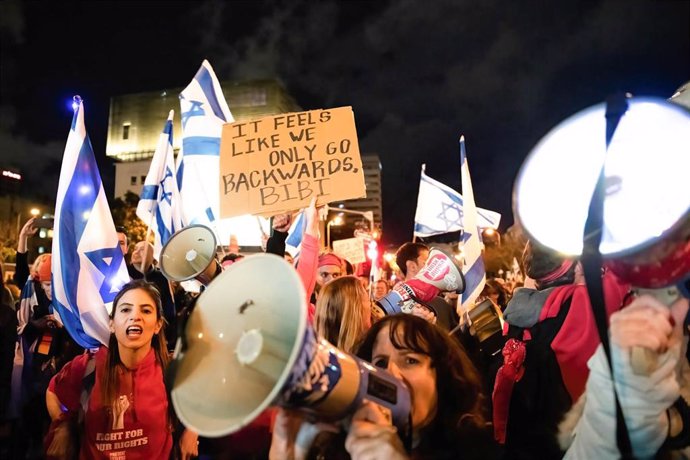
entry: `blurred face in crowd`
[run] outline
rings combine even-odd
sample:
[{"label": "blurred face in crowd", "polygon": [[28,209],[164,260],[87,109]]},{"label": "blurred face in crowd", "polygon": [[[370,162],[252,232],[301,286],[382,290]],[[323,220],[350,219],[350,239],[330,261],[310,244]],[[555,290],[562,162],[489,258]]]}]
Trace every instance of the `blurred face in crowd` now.
[{"label": "blurred face in crowd", "polygon": [[126,255],[128,251],[128,243],[126,234],[119,232],[117,233],[118,243],[120,248],[124,256],[125,255]]},{"label": "blurred face in crowd", "polygon": [[144,265],[144,269],[147,270],[151,265],[153,261],[153,248],[148,242],[141,241],[136,244],[133,252],[131,258],[131,264],[137,269],[141,268],[142,260],[145,260]]},{"label": "blurred face in crowd", "polygon": [[[372,363],[376,366],[387,370],[397,377],[404,380],[411,392],[412,414],[412,425],[415,430],[422,428],[432,422],[437,412],[438,397],[436,386],[436,371],[433,367],[430,356],[404,348],[399,349],[394,346],[390,339],[390,326],[385,326],[379,331],[372,350]],[[402,329],[395,332],[402,333]],[[396,341],[403,343],[403,341],[396,339]]]},{"label": "blurred face in crowd", "polygon": [[124,349],[133,351],[151,346],[153,335],[159,332],[164,322],[159,314],[155,300],[144,289],[133,289],[122,295],[117,304],[110,323],[111,331],[115,334],[120,350]]},{"label": "blurred face in crowd", "polygon": [[414,261],[407,261],[407,270],[406,279],[410,279],[414,277],[424,266],[429,256],[429,249],[420,249],[418,256]]},{"label": "blurred face in crowd", "polygon": [[318,268],[317,284],[322,287],[338,277],[342,276],[342,267],[338,265],[325,265]]},{"label": "blurred face in crowd", "polygon": [[41,287],[48,299],[52,301],[52,293],[51,289],[52,285],[51,281],[41,281]]},{"label": "blurred face in crowd", "polygon": [[383,280],[378,280],[380,281],[377,281],[374,287],[374,292],[373,292],[375,300],[379,300],[385,296],[388,292],[388,286],[387,282]]}]

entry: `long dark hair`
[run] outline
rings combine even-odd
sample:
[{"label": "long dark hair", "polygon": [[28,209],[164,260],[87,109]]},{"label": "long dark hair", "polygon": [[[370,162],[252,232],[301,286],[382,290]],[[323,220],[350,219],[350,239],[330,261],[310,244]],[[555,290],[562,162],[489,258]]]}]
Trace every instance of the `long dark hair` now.
[{"label": "long dark hair", "polygon": [[[151,344],[156,356],[156,359],[161,366],[164,374],[170,359],[167,350],[167,345],[163,330],[165,326],[165,319],[163,315],[161,296],[155,285],[143,279],[138,279],[125,284],[116,296],[113,302],[113,306],[110,315],[111,320],[113,319],[119,302],[125,293],[138,289],[146,292],[156,305],[156,310],[157,320],[163,320],[163,326],[159,333],[155,334]],[[117,339],[114,333],[111,333],[109,338],[107,358],[106,359],[106,369],[101,374],[102,402],[105,407],[110,407],[115,399],[117,391],[118,372],[125,369],[120,357]]]},{"label": "long dark hair", "polygon": [[385,317],[374,324],[363,337],[357,348],[356,354],[363,359],[371,362],[374,344],[380,331],[389,325],[389,336],[391,343],[395,348],[408,350],[429,356],[436,372],[437,412],[432,422],[420,430],[420,442],[416,450],[424,456],[433,456],[440,455],[439,451],[455,451],[460,445],[465,449],[472,449],[472,443],[476,441],[475,435],[486,431],[487,423],[484,398],[479,374],[463,348],[437,327],[420,318],[407,314],[399,314]]}]

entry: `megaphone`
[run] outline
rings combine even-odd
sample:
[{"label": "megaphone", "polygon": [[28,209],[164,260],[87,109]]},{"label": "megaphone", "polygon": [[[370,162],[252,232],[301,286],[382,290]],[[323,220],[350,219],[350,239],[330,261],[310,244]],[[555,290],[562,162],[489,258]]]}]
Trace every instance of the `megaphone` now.
[{"label": "megaphone", "polygon": [[464,292],[465,282],[460,265],[454,258],[438,248],[432,248],[424,266],[413,279],[400,283],[384,297],[371,307],[380,315],[389,315],[403,312],[410,313],[415,303],[421,303],[425,304],[437,296],[439,292],[449,292],[454,291],[458,293]]},{"label": "megaphone", "polygon": [[[686,89],[682,87],[674,99],[679,104],[656,98],[629,98],[608,146],[606,142],[607,108],[603,103],[586,109],[565,120],[548,133],[531,152],[519,171],[514,188],[514,215],[530,238],[549,248],[566,255],[580,255],[583,249],[583,235],[593,192],[601,174],[604,178],[603,215],[599,251],[606,265],[623,281],[631,284],[637,292],[646,292],[669,304],[681,295],[690,297],[690,196],[686,185],[687,172],[690,167],[690,113],[681,101]],[[634,358],[633,366],[638,373],[645,373],[643,360]],[[633,357],[640,353],[633,350]]]},{"label": "megaphone", "polygon": [[[389,409],[394,423],[403,437],[410,429],[410,394],[404,383],[385,371],[339,350],[325,340],[317,338],[307,319],[305,292],[296,271],[280,257],[270,254],[258,254],[247,258],[240,264],[233,264],[215,279],[200,296],[187,324],[183,340],[179,341],[174,360],[175,373],[172,377],[171,400],[178,416],[184,425],[207,437],[219,437],[239,430],[250,423],[271,404],[298,410],[323,420],[338,420],[356,410],[365,398]],[[271,282],[265,282],[268,274]]]},{"label": "megaphone", "polygon": [[[172,281],[184,281],[198,277],[215,261],[216,249],[216,239],[212,229],[202,225],[192,225],[175,232],[162,248],[160,256],[160,268],[165,277]],[[199,280],[205,285],[211,280]]]},{"label": "megaphone", "polygon": [[583,234],[591,196],[603,165],[606,189],[603,206],[603,228],[599,250],[606,262],[623,280],[644,288],[657,288],[673,285],[690,271],[690,194],[684,184],[690,163],[690,112],[680,105],[656,98],[631,98],[607,149],[605,141],[605,104],[599,104],[579,112],[556,126],[532,151],[521,167],[514,187],[514,215],[530,238],[555,251],[570,256],[582,254]]}]

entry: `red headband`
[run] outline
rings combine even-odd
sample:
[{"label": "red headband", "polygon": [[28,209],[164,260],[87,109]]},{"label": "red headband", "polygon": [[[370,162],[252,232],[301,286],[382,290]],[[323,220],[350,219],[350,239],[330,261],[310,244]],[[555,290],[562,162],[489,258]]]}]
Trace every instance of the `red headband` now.
[{"label": "red headband", "polygon": [[569,260],[565,260],[558,268],[546,275],[536,280],[541,283],[545,283],[553,281],[558,279],[567,273],[573,265],[575,261]]},{"label": "red headband", "polygon": [[342,267],[342,261],[339,257],[332,253],[327,253],[320,256],[318,260],[318,268],[328,265],[337,266]]}]

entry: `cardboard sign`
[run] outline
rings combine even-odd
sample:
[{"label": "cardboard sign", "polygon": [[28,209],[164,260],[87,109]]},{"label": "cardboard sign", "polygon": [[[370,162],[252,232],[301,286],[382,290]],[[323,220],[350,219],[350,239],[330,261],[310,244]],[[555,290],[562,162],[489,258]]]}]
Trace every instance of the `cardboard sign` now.
[{"label": "cardboard sign", "polygon": [[350,263],[355,264],[366,262],[365,245],[365,241],[360,238],[350,238],[348,239],[336,240],[332,242],[333,248],[333,252],[337,255],[349,261]]},{"label": "cardboard sign", "polygon": [[366,191],[352,107],[339,108],[282,114],[251,121],[223,125],[220,149],[220,215],[224,218],[247,214],[269,216],[287,212],[307,206],[313,195],[317,196],[317,206],[330,202],[365,197]]}]

